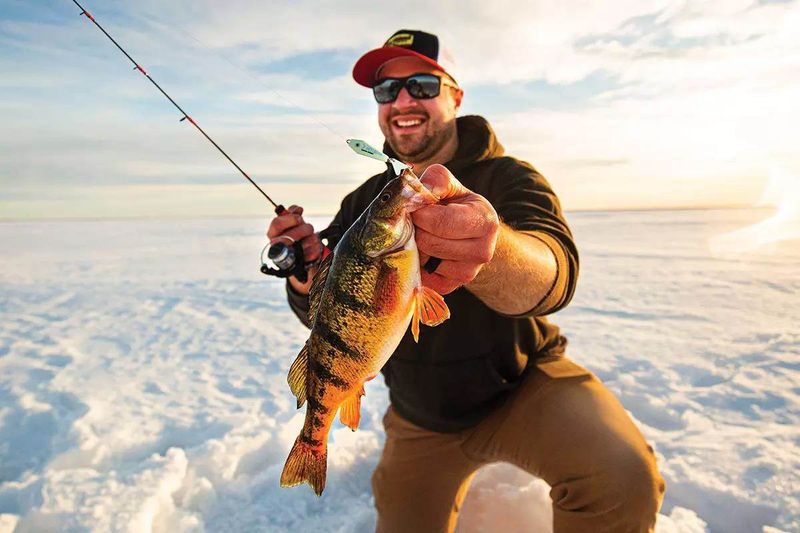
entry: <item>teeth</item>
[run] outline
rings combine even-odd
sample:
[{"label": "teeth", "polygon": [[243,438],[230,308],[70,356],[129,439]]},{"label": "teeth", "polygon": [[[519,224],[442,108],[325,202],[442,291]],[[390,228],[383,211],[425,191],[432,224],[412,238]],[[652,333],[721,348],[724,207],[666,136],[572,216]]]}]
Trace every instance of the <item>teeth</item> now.
[{"label": "teeth", "polygon": [[412,120],[398,120],[397,119],[396,124],[401,127],[408,127],[418,125],[422,123],[422,121],[418,119],[414,119]]}]

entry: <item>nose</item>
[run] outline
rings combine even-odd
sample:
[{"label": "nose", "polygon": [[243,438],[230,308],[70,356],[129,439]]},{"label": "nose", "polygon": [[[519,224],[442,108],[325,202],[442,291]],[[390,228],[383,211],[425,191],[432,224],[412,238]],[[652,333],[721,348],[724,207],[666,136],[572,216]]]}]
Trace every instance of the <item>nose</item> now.
[{"label": "nose", "polygon": [[418,106],[417,100],[410,95],[404,86],[400,91],[394,103],[394,107],[401,109],[405,108]]}]

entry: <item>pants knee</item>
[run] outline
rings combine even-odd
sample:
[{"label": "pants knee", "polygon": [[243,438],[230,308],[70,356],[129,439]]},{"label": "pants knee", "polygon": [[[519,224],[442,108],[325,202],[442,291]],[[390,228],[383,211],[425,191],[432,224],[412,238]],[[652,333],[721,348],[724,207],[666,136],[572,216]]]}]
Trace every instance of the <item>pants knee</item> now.
[{"label": "pants knee", "polygon": [[551,494],[555,507],[564,512],[587,511],[612,516],[620,513],[632,519],[640,517],[650,517],[654,520],[662,502],[666,484],[657,469],[655,458],[651,447],[642,448],[619,444],[606,449],[606,454],[595,456],[593,466],[584,476],[573,477],[552,486]]},{"label": "pants knee", "polygon": [[624,506],[629,509],[637,509],[643,514],[655,516],[660,508],[666,488],[666,484],[657,468],[656,459],[652,447],[648,445],[645,450],[638,449],[634,450],[629,449],[618,458],[618,463],[615,468],[614,481],[622,490],[619,494],[624,502]]},{"label": "pants knee", "polygon": [[381,501],[383,473],[380,469],[380,463],[372,473],[371,478],[371,483],[372,491],[376,508],[383,502]]}]

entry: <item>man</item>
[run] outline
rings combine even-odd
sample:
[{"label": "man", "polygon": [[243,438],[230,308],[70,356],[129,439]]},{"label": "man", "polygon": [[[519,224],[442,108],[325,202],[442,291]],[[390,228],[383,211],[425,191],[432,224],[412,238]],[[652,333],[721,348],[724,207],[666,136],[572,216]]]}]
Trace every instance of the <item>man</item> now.
[{"label": "man", "polygon": [[[374,90],[386,154],[411,164],[423,182],[445,201],[412,214],[422,265],[434,256],[442,261],[423,275],[423,283],[445,295],[452,319],[435,328],[424,328],[417,345],[408,333],[383,370],[392,402],[385,416],[386,444],[372,479],[379,531],[452,532],[470,480],[480,465],[498,461],[511,462],[551,484],[555,532],[652,532],[665,487],[657,470],[653,453],[618,401],[592,373],[565,357],[566,339],[543,316],[565,307],[572,297],[578,276],[578,254],[558,200],[546,180],[529,164],[506,156],[488,123],[478,115],[455,118],[464,94],[453,76],[438,62],[438,37],[421,31],[399,30],[382,47],[364,54],[353,69],[356,82]],[[391,177],[387,172],[372,177],[345,198],[332,224],[334,244]],[[273,219],[267,234],[272,240],[284,234],[302,242],[308,261],[320,257],[321,242],[295,205],[288,214]],[[287,288],[290,305],[306,325],[309,284],[290,278]]]}]

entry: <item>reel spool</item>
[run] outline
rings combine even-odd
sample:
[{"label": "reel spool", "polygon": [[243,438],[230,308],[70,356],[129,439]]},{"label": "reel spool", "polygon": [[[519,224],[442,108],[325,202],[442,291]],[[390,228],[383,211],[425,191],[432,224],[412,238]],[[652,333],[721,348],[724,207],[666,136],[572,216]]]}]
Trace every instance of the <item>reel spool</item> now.
[{"label": "reel spool", "polygon": [[306,264],[301,242],[295,241],[289,236],[280,236],[278,241],[267,245],[261,251],[261,266],[260,270],[263,274],[284,278],[295,276],[301,283],[305,283],[308,279],[307,269],[316,264],[327,256],[331,252],[328,245],[332,237],[338,239],[340,235],[340,229],[338,224],[334,224],[319,232],[319,237],[323,244],[322,256],[316,261]]},{"label": "reel spool", "polygon": [[[261,256],[261,266],[260,270],[263,274],[275,276],[281,278],[287,278],[294,275],[301,283],[305,283],[308,278],[305,263],[302,245],[299,241],[295,241],[287,236],[281,236],[279,241],[267,245],[262,249]],[[271,263],[275,267],[270,266]]]}]

